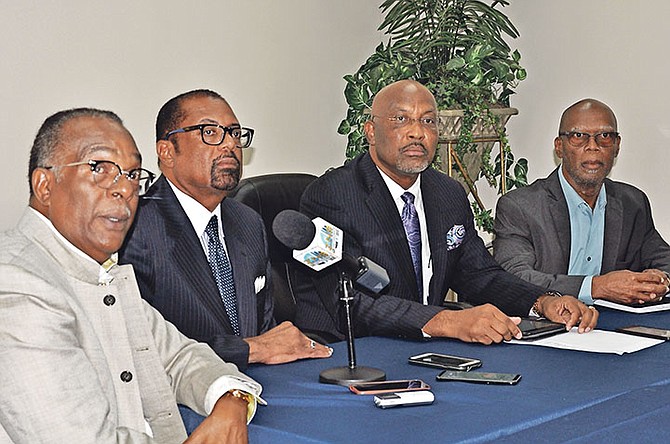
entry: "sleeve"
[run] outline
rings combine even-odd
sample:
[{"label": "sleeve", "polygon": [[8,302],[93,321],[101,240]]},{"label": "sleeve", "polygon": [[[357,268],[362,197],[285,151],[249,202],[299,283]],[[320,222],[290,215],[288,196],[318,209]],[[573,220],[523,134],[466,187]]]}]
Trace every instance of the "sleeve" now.
[{"label": "sleeve", "polygon": [[507,194],[499,199],[497,206],[494,226],[495,236],[493,243],[495,260],[506,270],[524,280],[534,284],[544,289],[556,290],[564,294],[577,295],[579,291],[585,276],[569,276],[565,274],[557,274],[547,273],[537,270],[536,246],[534,244],[534,234],[531,227],[532,215],[527,213],[517,200],[513,199],[513,194]]},{"label": "sleeve", "polygon": [[640,251],[641,258],[644,268],[655,268],[670,274],[670,247],[667,242],[663,239],[656,229],[653,220],[651,206],[646,194],[642,193],[643,197],[645,216],[645,233]]}]

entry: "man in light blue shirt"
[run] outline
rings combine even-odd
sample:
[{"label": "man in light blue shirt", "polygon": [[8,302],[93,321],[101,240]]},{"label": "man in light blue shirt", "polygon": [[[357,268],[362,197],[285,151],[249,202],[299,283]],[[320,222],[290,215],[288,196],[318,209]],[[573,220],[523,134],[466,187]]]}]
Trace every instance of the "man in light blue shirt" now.
[{"label": "man in light blue shirt", "polygon": [[545,179],[540,179],[525,188],[512,191],[499,200],[496,211],[494,257],[504,268],[520,277],[538,285],[578,296],[585,303],[592,304],[595,299],[605,299],[625,304],[644,303],[661,299],[668,292],[670,265],[670,248],[654,227],[649,200],[642,191],[628,184],[606,179],[620,150],[621,139],[613,111],[605,104],[593,99],[584,99],[566,109],[561,118],[558,135],[554,141],[554,152],[563,163]]}]

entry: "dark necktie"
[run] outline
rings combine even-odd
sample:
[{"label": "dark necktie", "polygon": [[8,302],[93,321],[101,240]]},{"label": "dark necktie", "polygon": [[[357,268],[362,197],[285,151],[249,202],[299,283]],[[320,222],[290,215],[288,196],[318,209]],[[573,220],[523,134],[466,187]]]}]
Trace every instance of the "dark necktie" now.
[{"label": "dark necktie", "polygon": [[402,211],[402,219],[408,242],[415,274],[420,299],[422,300],[423,285],[422,280],[421,238],[420,224],[418,215],[414,203],[415,196],[409,192],[405,192],[401,197],[405,204]]},{"label": "dark necktie", "polygon": [[206,228],[206,232],[208,236],[208,247],[209,263],[215,278],[216,282],[233,330],[236,335],[240,335],[240,331],[234,283],[231,266],[225,251],[219,237],[218,223],[218,219],[215,214],[210,220]]}]

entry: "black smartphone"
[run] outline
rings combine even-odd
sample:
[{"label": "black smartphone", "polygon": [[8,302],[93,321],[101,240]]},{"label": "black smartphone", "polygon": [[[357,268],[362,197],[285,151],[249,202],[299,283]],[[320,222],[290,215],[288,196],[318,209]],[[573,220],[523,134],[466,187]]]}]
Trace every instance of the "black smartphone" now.
[{"label": "black smartphone", "polygon": [[617,332],[626,333],[634,335],[658,339],[666,340],[670,340],[670,330],[657,328],[635,325],[615,329]]},{"label": "black smartphone", "polygon": [[518,326],[522,333],[522,340],[531,339],[535,339],[553,335],[560,333],[565,333],[566,329],[564,324],[557,323],[543,319],[531,318],[523,318]]},{"label": "black smartphone", "polygon": [[437,375],[437,380],[444,381],[455,381],[476,383],[514,385],[517,384],[521,378],[520,374],[497,373],[487,372],[467,372],[450,370],[446,370]]},{"label": "black smartphone", "polygon": [[363,395],[366,394],[372,394],[391,393],[412,391],[429,390],[430,386],[423,381],[418,379],[412,379],[410,380],[403,380],[381,381],[370,382],[354,384],[349,386],[350,390],[354,393]]},{"label": "black smartphone", "polygon": [[436,353],[424,353],[422,354],[413,356],[409,358],[409,363],[414,364],[440,368],[467,371],[481,366],[482,364],[481,360],[472,358],[461,357]]}]

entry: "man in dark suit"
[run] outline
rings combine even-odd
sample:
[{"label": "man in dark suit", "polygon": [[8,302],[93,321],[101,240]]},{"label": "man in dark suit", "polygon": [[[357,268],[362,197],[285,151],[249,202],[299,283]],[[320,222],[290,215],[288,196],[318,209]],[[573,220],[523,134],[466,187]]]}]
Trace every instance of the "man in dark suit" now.
[{"label": "man in dark suit", "polygon": [[209,344],[219,356],[245,369],[248,363],[276,364],[303,358],[329,357],[333,350],[309,339],[288,321],[276,326],[273,317],[273,302],[268,280],[270,276],[266,235],[261,217],[250,208],[225,196],[237,185],[241,174],[241,150],[251,144],[253,129],[242,127],[229,105],[219,94],[208,90],[195,90],[180,95],[168,101],[160,110],[156,124],[156,149],[162,175],[141,200],[137,217],[121,253],[121,261],[134,265],[142,296],[188,336]]},{"label": "man in dark suit", "polygon": [[647,196],[640,190],[628,184],[607,179],[620,148],[620,138],[614,113],[606,104],[592,99],[584,99],[566,109],[561,118],[558,135],[554,140],[554,152],[563,163],[546,178],[536,181],[528,187],[512,191],[499,200],[496,212],[494,250],[495,257],[508,271],[539,286],[577,295],[588,305],[600,298],[623,303],[644,303],[662,298],[668,291],[670,264],[670,248],[655,229]]},{"label": "man in dark suit", "polygon": [[[567,329],[578,324],[581,332],[592,330],[597,320],[597,313],[570,296],[554,296],[505,272],[493,260],[475,230],[468,200],[462,187],[446,175],[429,168],[437,147],[437,107],[433,95],[420,83],[404,80],[385,87],[374,98],[371,118],[364,126],[370,146],[369,152],[324,175],[307,188],[301,202],[301,211],[313,217],[319,216],[345,231],[345,250],[355,256],[363,255],[387,269],[391,282],[379,297],[356,291],[353,316],[357,335],[386,335],[412,337],[440,336],[487,344],[520,337],[519,318],[510,318],[506,315],[525,316],[534,310],[550,319],[566,324]],[[340,337],[336,271],[328,269],[310,275],[298,291],[297,324],[305,329],[326,331]],[[445,310],[441,305],[449,288],[456,290],[461,299],[479,306],[462,310]],[[413,194],[413,205],[407,202],[406,191]]]}]

